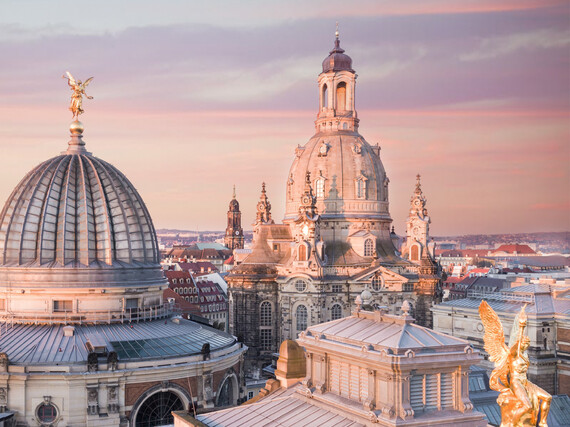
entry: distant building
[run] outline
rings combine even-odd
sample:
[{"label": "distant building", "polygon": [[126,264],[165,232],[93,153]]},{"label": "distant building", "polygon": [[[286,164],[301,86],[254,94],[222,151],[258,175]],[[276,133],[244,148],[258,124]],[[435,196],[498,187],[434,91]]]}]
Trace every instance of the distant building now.
[{"label": "distant building", "polygon": [[239,207],[239,202],[236,200],[235,187],[234,185],[233,197],[229,205],[229,209],[227,213],[227,226],[224,241],[225,246],[230,249],[244,249],[244,235],[241,223],[241,213]]},{"label": "distant building", "polygon": [[499,257],[502,256],[522,256],[539,255],[527,245],[515,244],[503,244],[496,249],[489,252],[489,256]]},{"label": "distant building", "polygon": [[166,270],[165,275],[169,283],[169,288],[187,302],[195,305],[198,309],[197,314],[209,320],[212,326],[222,330],[227,331],[228,309],[228,302],[226,294],[219,285],[211,281],[201,280],[195,280],[192,274],[188,271],[178,271]]},{"label": "distant building", "polygon": [[[478,308],[484,298],[501,319],[507,340],[515,317],[523,305],[527,304],[526,311],[528,318],[528,335],[531,340],[528,352],[530,361],[529,379],[552,394],[570,394],[570,283],[560,282],[544,278],[540,283],[525,284],[498,291],[489,292],[485,290],[469,291],[466,298],[444,302],[433,307],[434,321],[434,330],[468,340],[474,347],[486,355],[483,348],[483,325],[479,317]],[[484,367],[492,369],[492,362],[485,362]]]},{"label": "distant building", "polygon": [[175,246],[166,253],[165,260],[168,260],[176,262],[211,262],[219,271],[223,271],[223,264],[225,260],[232,256],[232,250],[227,248],[222,245],[216,243],[206,244],[197,243],[189,246]]}]

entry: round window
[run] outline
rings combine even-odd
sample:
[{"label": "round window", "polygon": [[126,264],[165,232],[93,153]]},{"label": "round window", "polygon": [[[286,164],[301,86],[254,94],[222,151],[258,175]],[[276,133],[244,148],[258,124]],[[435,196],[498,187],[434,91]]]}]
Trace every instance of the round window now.
[{"label": "round window", "polygon": [[302,280],[297,280],[295,283],[295,287],[298,292],[303,292],[306,290],[307,286],[307,285],[306,281]]},{"label": "round window", "polygon": [[379,291],[382,289],[383,285],[383,281],[382,276],[374,276],[372,279],[372,287],[374,291]]},{"label": "round window", "polygon": [[38,419],[42,424],[51,423],[55,421],[57,417],[57,409],[54,405],[50,404],[41,404],[37,409],[36,414]]}]

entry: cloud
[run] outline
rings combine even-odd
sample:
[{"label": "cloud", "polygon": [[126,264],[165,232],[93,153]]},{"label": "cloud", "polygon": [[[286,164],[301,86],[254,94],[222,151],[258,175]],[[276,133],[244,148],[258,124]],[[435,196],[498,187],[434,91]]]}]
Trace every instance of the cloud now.
[{"label": "cloud", "polygon": [[545,49],[567,47],[570,43],[570,31],[561,31],[549,29],[542,29],[524,33],[512,34],[498,37],[483,39],[476,50],[469,53],[463,54],[458,57],[463,61],[477,61],[495,58],[501,56],[511,54],[520,50],[526,50]]},{"label": "cloud", "polygon": [[529,209],[535,210],[562,211],[566,211],[570,216],[570,201],[566,202],[556,203],[536,203],[531,205]]}]

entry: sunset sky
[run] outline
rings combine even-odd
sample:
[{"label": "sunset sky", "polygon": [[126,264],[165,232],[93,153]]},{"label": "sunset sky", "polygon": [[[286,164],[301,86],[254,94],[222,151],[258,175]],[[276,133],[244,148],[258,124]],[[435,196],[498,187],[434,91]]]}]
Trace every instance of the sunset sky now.
[{"label": "sunset sky", "polygon": [[38,163],[66,150],[71,114],[68,109],[70,90],[62,76],[67,69],[80,80],[95,76],[87,91],[95,99],[85,101],[84,136],[89,151],[119,168],[134,184],[147,204],[157,228],[224,230],[233,183],[236,187],[245,229],[251,229],[262,180],[266,182],[275,220],[280,221],[284,213],[286,178],[298,144],[304,145],[314,133],[318,97],[317,80],[321,63],[333,46],[335,22],[339,21],[341,43],[358,74],[356,98],[361,133],[370,144],[380,143],[382,160],[390,180],[390,209],[396,230],[402,235],[416,174],[420,172],[432,222],[432,235],[550,231],[570,230],[570,2],[543,0],[326,0],[186,1],[117,0],[79,1],[3,0],[0,4],[0,194],[2,205],[21,178]]}]

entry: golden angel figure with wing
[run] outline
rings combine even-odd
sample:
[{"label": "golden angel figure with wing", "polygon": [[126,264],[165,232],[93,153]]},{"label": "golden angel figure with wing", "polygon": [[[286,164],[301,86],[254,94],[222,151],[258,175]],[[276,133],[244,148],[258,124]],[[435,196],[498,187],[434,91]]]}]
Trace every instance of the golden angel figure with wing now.
[{"label": "golden angel figure with wing", "polygon": [[69,109],[73,114],[73,118],[77,120],[80,114],[84,113],[84,110],[82,108],[82,98],[84,94],[87,99],[93,99],[93,97],[86,94],[85,89],[93,78],[92,76],[83,83],[79,80],[77,80],[72,76],[70,72],[66,71],[66,75],[62,77],[68,79],[68,84],[73,92],[71,96],[71,103]]},{"label": "golden angel figure with wing", "polygon": [[495,365],[489,380],[490,388],[500,392],[497,402],[501,409],[502,421],[500,427],[536,426],[537,422],[540,427],[547,427],[547,418],[552,398],[550,394],[528,380],[527,375],[529,364],[527,352],[530,343],[530,339],[524,332],[527,322],[527,316],[525,312],[526,304],[520,311],[514,321],[509,340],[509,346],[505,345],[505,339],[502,325],[498,316],[486,301],[482,301],[479,307],[480,317],[484,326],[484,347],[489,355],[489,360],[493,361]]}]

